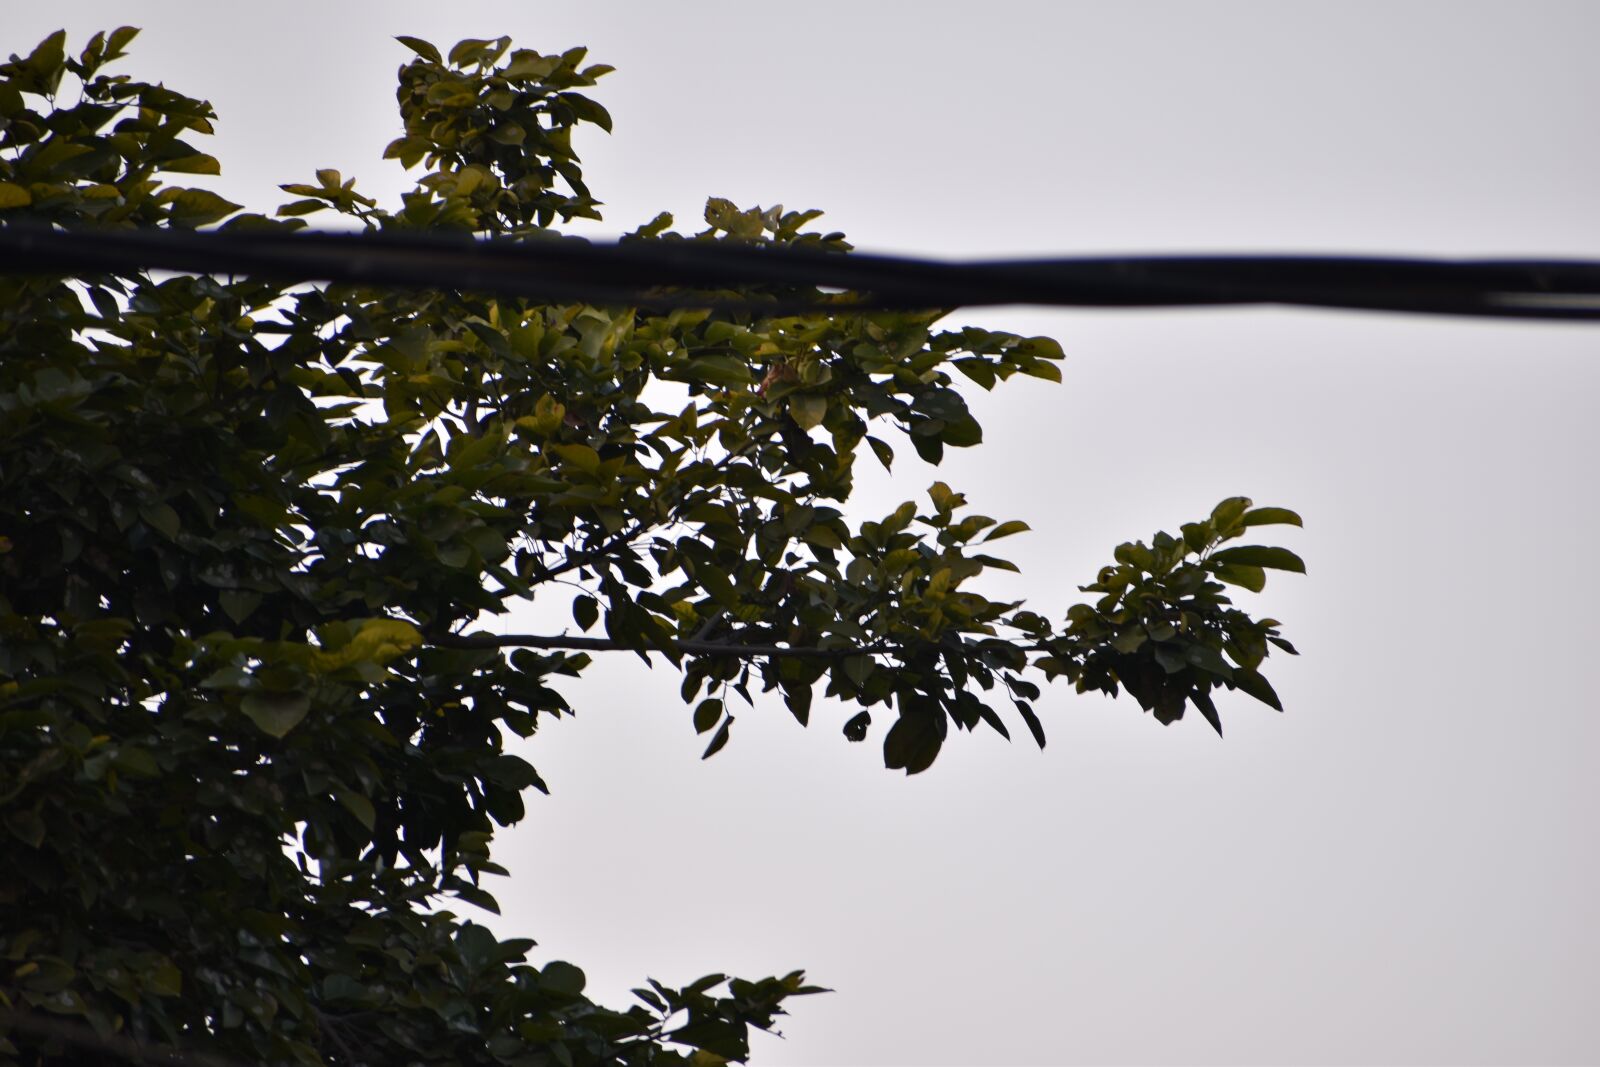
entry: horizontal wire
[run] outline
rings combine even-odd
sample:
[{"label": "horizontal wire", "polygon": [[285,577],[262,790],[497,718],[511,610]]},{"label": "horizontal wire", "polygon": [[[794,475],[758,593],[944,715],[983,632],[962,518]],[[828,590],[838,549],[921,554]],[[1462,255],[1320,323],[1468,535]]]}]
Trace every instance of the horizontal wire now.
[{"label": "horizontal wire", "polygon": [[554,236],[509,241],[447,234],[149,230],[67,230],[23,222],[0,226],[0,274],[117,274],[150,269],[255,277],[279,281],[347,283],[416,289],[453,289],[519,296],[547,302],[578,302],[662,309],[706,307],[767,313],[931,309],[1018,304],[1070,307],[1137,308],[1265,304],[1450,315],[1573,320],[1600,320],[1600,262],[1577,260],[1466,260],[1341,256],[1174,255],[953,262],[794,247],[685,239],[636,239],[607,244]]}]

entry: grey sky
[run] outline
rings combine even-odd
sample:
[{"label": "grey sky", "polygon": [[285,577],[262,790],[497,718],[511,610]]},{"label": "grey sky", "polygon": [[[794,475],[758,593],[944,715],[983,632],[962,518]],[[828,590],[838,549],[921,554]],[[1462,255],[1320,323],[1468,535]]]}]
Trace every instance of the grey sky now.
[{"label": "grey sky", "polygon": [[[876,745],[848,746],[826,713],[803,732],[775,702],[740,715],[730,747],[706,764],[669,670],[621,656],[569,691],[579,718],[543,729],[527,752],[554,788],[499,845],[510,868],[499,925],[587,968],[596,993],[619,1000],[647,974],[684,981],[712,969],[757,975],[803,966],[836,994],[797,1002],[784,1039],[757,1043],[758,1064],[1586,1062],[1600,1061],[1600,873],[1591,821],[1600,806],[1595,541],[1600,329],[1265,310],[1120,313],[1011,309],[967,318],[1063,341],[1065,385],[1023,382],[974,400],[988,439],[935,472],[909,458],[865,489],[865,508],[919,495],[941,476],[990,516],[1027,518],[1035,532],[1006,542],[1027,578],[997,585],[1058,616],[1118,542],[1197,517],[1231,493],[1301,510],[1309,526],[1282,539],[1309,560],[1309,577],[1274,578],[1250,607],[1279,618],[1305,655],[1272,664],[1286,716],[1239,698],[1223,703],[1224,743],[1199,720],[1163,730],[1129,701],[1046,693],[1047,751],[965,735],[911,781],[882,770]],[[183,4],[122,2],[7,6],[0,49],[21,52],[54,28],[146,27],[124,69],[214,101],[223,191],[260,209],[289,198],[274,187],[333,165],[391,201],[403,178],[377,156],[396,132],[392,92],[401,32],[444,42],[505,33],[544,51],[582,44],[619,69],[597,90],[618,128],[579,143],[613,233],[668,208],[692,226],[706,195],[821,209],[863,249],[938,254],[1261,250],[1600,257],[1598,6],[1580,3],[1075,3]]]}]

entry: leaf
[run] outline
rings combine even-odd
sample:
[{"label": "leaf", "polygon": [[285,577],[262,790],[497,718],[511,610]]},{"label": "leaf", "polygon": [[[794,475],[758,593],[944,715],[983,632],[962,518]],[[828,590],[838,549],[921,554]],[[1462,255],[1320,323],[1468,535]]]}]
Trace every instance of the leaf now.
[{"label": "leaf", "polygon": [[178,967],[170,960],[162,957],[148,970],[142,975],[145,988],[156,996],[167,997],[176,997],[182,995],[182,974]]},{"label": "leaf", "polygon": [[242,623],[255,611],[262,601],[261,594],[249,591],[229,589],[221,591],[217,597],[225,613],[236,623]]},{"label": "leaf", "polygon": [[370,799],[359,793],[348,790],[342,790],[337,793],[337,798],[343,807],[353,815],[369,833],[373,830],[376,824],[376,810]]},{"label": "leaf", "polygon": [[691,1014],[689,1022],[666,1035],[668,1040],[676,1043],[689,1045],[712,1053],[724,1060],[744,1061],[749,1053],[744,1025],[712,1016]]},{"label": "leaf", "polygon": [[986,390],[992,389],[996,382],[996,374],[990,363],[978,358],[966,358],[952,361],[952,366],[963,374]]},{"label": "leaf", "polygon": [[30,847],[37,849],[45,842],[48,828],[35,810],[19,810],[7,816],[6,824],[11,833]]},{"label": "leaf", "polygon": [[734,718],[730,715],[725,717],[703,754],[702,759],[708,759],[719,751],[727,744],[731,725]]},{"label": "leaf", "polygon": [[26,188],[18,184],[6,181],[0,181],[0,209],[6,209],[26,206],[32,203],[32,196]]},{"label": "leaf", "polygon": [[154,778],[160,774],[160,767],[149,751],[138,747],[124,746],[118,750],[112,760],[113,765],[122,773],[137,778]]},{"label": "leaf", "polygon": [[722,717],[723,711],[723,703],[721,699],[715,698],[707,698],[698,705],[693,715],[693,721],[696,732],[702,734],[712,729]]},{"label": "leaf", "polygon": [[595,597],[584,594],[575,598],[572,604],[572,616],[582,631],[588,631],[597,621],[599,613],[598,603]]},{"label": "leaf", "polygon": [[848,720],[843,728],[843,734],[849,742],[859,742],[865,739],[872,718],[868,711],[861,711]]},{"label": "leaf", "polygon": [[169,540],[176,540],[180,527],[180,521],[177,512],[168,504],[159,502],[142,506],[140,510],[141,518],[151,527],[159,532]]},{"label": "leaf", "polygon": [[1214,540],[1214,532],[1208,523],[1186,523],[1181,526],[1181,531],[1186,545],[1193,553],[1202,551]]},{"label": "leaf", "polygon": [[1235,687],[1280,712],[1284,710],[1281,701],[1265,677],[1257,671],[1244,668],[1235,668],[1232,680]]},{"label": "leaf", "polygon": [[1223,732],[1220,717],[1207,691],[1203,689],[1196,689],[1190,693],[1190,699],[1213,728],[1219,737],[1223,737]]},{"label": "leaf", "polygon": [[1289,509],[1272,507],[1263,507],[1247,511],[1240,520],[1240,525],[1247,527],[1276,524],[1285,524],[1303,528],[1303,521],[1297,513]]},{"label": "leaf", "polygon": [[241,699],[240,708],[264,733],[276,738],[282,739],[304,719],[310,708],[310,697],[303,693],[248,693]]},{"label": "leaf", "polygon": [[893,448],[885,442],[876,437],[868,435],[866,440],[877,458],[886,471],[891,469],[894,456]]},{"label": "leaf", "polygon": [[554,960],[539,970],[539,986],[541,990],[574,997],[581,994],[586,985],[586,976],[579,967],[562,960]]},{"label": "leaf", "polygon": [[1040,749],[1044,748],[1046,744],[1046,739],[1041,723],[1030,704],[1020,700],[1014,700],[1014,704]]},{"label": "leaf", "polygon": [[1060,361],[1065,359],[1065,354],[1059,342],[1054,338],[1047,336],[1035,336],[1024,339],[1015,350],[1020,354],[1028,355],[1038,359]]},{"label": "leaf", "polygon": [[106,54],[108,58],[122,55],[125,48],[140,32],[140,28],[131,26],[122,26],[113,31],[108,37]]},{"label": "leaf", "polygon": [[1306,571],[1305,564],[1298,555],[1284,548],[1261,546],[1240,546],[1216,551],[1208,558],[1214,564],[1239,564],[1302,573]]},{"label": "leaf", "polygon": [[937,466],[942,460],[944,448],[942,443],[937,437],[914,435],[910,438],[914,448],[922,459],[926,462]]},{"label": "leaf", "polygon": [[209,155],[198,153],[163,163],[160,168],[166,172],[211,175],[221,175],[220,163],[216,158]]},{"label": "leaf", "polygon": [[1017,533],[1030,531],[1031,527],[1025,522],[1020,520],[1010,520],[999,524],[991,529],[979,541],[986,542],[1013,535]]},{"label": "leaf", "polygon": [[1136,625],[1113,636],[1110,644],[1116,650],[1124,654],[1132,654],[1147,641],[1147,635],[1141,627]]},{"label": "leaf", "polygon": [[1223,563],[1215,568],[1215,576],[1224,582],[1245,588],[1253,592],[1260,592],[1264,588],[1266,577],[1262,567],[1245,564],[1237,564]]},{"label": "leaf", "polygon": [[176,192],[170,202],[170,219],[173,224],[185,227],[193,227],[217,221],[236,211],[240,210],[241,206],[225,199],[210,191],[198,189],[185,189]]},{"label": "leaf", "polygon": [[475,54],[487,49],[493,42],[487,39],[474,39],[468,38],[460,41],[450,49],[448,58],[451,65],[458,66],[471,61]]},{"label": "leaf", "polygon": [[316,199],[301,199],[278,207],[275,212],[276,216],[293,217],[306,215],[331,208],[329,204],[324,201]]},{"label": "leaf", "polygon": [[813,691],[809,685],[803,682],[784,686],[784,697],[786,705],[791,713],[802,726],[807,726],[809,722],[809,713],[813,695]]},{"label": "leaf", "polygon": [[415,37],[401,35],[394,38],[423,58],[435,63],[442,63],[443,59],[441,54],[435,46],[425,40]]},{"label": "leaf", "polygon": [[1183,653],[1187,662],[1199,669],[1226,679],[1232,679],[1233,667],[1223,657],[1220,651],[1210,645],[1197,643],[1188,645]]},{"label": "leaf", "polygon": [[885,736],[883,747],[885,766],[889,769],[904,769],[907,775],[917,774],[931,766],[942,747],[946,722],[943,711],[937,708],[927,709],[912,707],[903,712]]},{"label": "leaf", "polygon": [[980,702],[978,706],[978,712],[981,719],[1008,741],[1011,739],[1009,729],[1005,726],[1003,721],[994,710],[985,703]]},{"label": "leaf", "polygon": [[810,394],[797,394],[790,397],[788,407],[790,415],[801,428],[808,431],[821,424],[827,412],[828,402],[826,397]]},{"label": "leaf", "polygon": [[748,383],[751,379],[751,373],[749,367],[743,363],[730,357],[722,356],[708,356],[691,359],[688,363],[684,375],[685,380],[703,382],[716,385],[735,386]]}]

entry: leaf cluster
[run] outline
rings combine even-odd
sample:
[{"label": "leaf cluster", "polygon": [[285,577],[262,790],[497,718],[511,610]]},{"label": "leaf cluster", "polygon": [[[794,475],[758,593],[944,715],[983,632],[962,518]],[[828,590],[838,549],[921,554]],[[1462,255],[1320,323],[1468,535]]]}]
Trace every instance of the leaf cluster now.
[{"label": "leaf cluster", "polygon": [[[1013,713],[1042,746],[1038,682],[1064,676],[1081,690],[1127,691],[1165,723],[1193,704],[1220,729],[1212,691],[1236,688],[1278,707],[1260,668],[1278,629],[1231,606],[1224,585],[1260,589],[1266,568],[1301,569],[1284,549],[1221,547],[1253,526],[1299,518],[1236,497],[1178,536],[1125,546],[1060,623],[977,590],[985,570],[1014,569],[993,544],[1028,527],[975,514],[945,482],[874,520],[846,514],[859,457],[891,467],[906,446],[929,464],[983,439],[961,390],[1029,376],[1059,382],[1060,345],[999,331],[937,328],[940,312],[784,314],[535,304],[449,290],[417,292],[134,273],[0,279],[0,830],[10,862],[0,872],[0,1008],[77,1019],[98,1033],[280,1063],[668,1064],[745,1058],[750,1027],[770,1029],[788,997],[817,991],[798,973],[755,981],[711,976],[677,990],[652,982],[626,1010],[594,1004],[576,966],[526,963],[532,941],[499,939],[440,907],[450,896],[492,910],[493,832],[520,819],[540,774],[506,743],[571,710],[560,688],[604,651],[672,662],[709,756],[730,740],[734,708],[773,690],[802,725],[818,692],[851,708],[845,736],[859,742],[880,715],[886,765],[914,774],[931,766],[954,726],[1008,733]],[[420,172],[414,190],[386,209],[332,169],[282,187],[293,198],[268,217],[162,179],[219,169],[183,138],[211,132],[211,107],[163,86],[100,73],[134,36],[122,28],[68,58],[61,33],[0,67],[0,225],[292,228],[327,210],[374,230],[445,229],[512,240],[563,240],[550,227],[596,211],[570,143],[574,128],[611,120],[582,90],[604,73],[577,49],[553,56],[474,39],[443,53],[415,38],[398,82],[403,132],[387,153]],[[817,215],[711,199],[694,235],[659,216],[629,240],[802,244],[845,255],[843,235],[808,230]],[[552,634],[497,635],[482,620],[540,598],[570,606],[573,628]],[[60,1051],[0,1024],[0,1055],[36,1061]],[[738,295],[780,301],[779,288],[751,286]]]}]

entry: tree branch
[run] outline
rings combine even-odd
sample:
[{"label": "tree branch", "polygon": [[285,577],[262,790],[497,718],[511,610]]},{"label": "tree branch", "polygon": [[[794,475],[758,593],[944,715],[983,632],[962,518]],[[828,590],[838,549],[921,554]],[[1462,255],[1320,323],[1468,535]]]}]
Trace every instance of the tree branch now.
[{"label": "tree branch", "polygon": [[[427,643],[436,647],[461,649],[530,648],[561,650],[629,651],[653,651],[642,644],[625,643],[607,638],[559,635],[508,634],[503,635],[477,633],[468,635],[442,634],[428,636]],[[875,645],[833,649],[738,643],[688,639],[675,642],[674,647],[685,654],[723,656],[745,658],[841,659],[849,656],[904,652],[909,645]]]},{"label": "tree branch", "polygon": [[641,520],[631,527],[618,532],[593,548],[568,555],[564,561],[552,567],[538,566],[528,577],[529,582],[542,582],[587,565],[595,561],[609,556],[618,548],[629,544],[652,527]]}]

